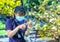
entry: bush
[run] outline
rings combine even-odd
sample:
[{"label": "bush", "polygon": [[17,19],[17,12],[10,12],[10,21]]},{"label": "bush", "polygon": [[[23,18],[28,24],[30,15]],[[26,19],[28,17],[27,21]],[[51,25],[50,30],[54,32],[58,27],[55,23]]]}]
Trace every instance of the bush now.
[{"label": "bush", "polygon": [[16,6],[20,6],[21,4],[21,0],[0,0],[0,14],[3,14],[7,16],[13,16],[14,10]]}]

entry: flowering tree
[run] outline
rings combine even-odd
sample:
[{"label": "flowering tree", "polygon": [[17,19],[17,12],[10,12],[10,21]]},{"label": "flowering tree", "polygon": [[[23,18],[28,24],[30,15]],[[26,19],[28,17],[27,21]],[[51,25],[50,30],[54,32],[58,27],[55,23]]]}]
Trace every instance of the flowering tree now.
[{"label": "flowering tree", "polygon": [[[57,1],[55,0],[52,1],[52,0],[45,0],[41,2],[41,4],[39,5],[36,2],[34,5],[31,5],[32,8],[31,8],[31,11],[29,12],[29,14],[25,15],[30,17],[30,19],[34,25],[33,28],[35,28],[35,30],[38,30],[37,34],[38,33],[38,35],[40,35],[40,38],[44,39],[44,38],[46,39],[45,37],[49,37],[51,41],[52,39],[58,38],[59,35],[60,34],[60,29],[59,29],[60,28],[60,19],[59,18],[60,18],[59,14],[60,15],[60,11],[59,10],[60,10],[60,5],[58,4]],[[37,12],[36,10],[38,10]],[[35,10],[35,9],[37,9]],[[33,7],[32,6],[33,6]],[[35,27],[34,27],[35,26]]]},{"label": "flowering tree", "polygon": [[3,14],[7,16],[13,16],[14,10],[16,6],[20,6],[21,4],[21,0],[0,0],[0,14]]}]

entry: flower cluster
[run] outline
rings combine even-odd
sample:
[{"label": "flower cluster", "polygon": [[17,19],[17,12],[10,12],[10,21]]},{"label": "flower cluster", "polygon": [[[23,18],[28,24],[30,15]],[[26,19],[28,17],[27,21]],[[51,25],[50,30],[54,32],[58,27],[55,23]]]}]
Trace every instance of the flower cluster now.
[{"label": "flower cluster", "polygon": [[13,16],[14,10],[16,6],[20,6],[21,4],[21,0],[0,0],[0,14],[3,14],[7,16]]}]

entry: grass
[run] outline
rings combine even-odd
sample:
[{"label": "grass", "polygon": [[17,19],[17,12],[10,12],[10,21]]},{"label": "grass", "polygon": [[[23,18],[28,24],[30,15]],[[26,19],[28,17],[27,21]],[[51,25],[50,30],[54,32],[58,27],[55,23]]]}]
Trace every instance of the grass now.
[{"label": "grass", "polygon": [[5,24],[0,24],[0,30],[3,29],[5,29]]},{"label": "grass", "polygon": [[0,36],[2,36],[6,35],[6,31],[4,30],[0,30]]}]

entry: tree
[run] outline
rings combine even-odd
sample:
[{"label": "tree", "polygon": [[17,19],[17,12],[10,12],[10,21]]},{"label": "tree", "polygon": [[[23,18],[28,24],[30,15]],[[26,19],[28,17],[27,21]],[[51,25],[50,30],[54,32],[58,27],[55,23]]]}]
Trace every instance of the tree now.
[{"label": "tree", "polygon": [[18,6],[20,6],[22,4],[21,1],[22,0],[0,0],[0,15],[12,16],[13,16],[15,7]]}]

